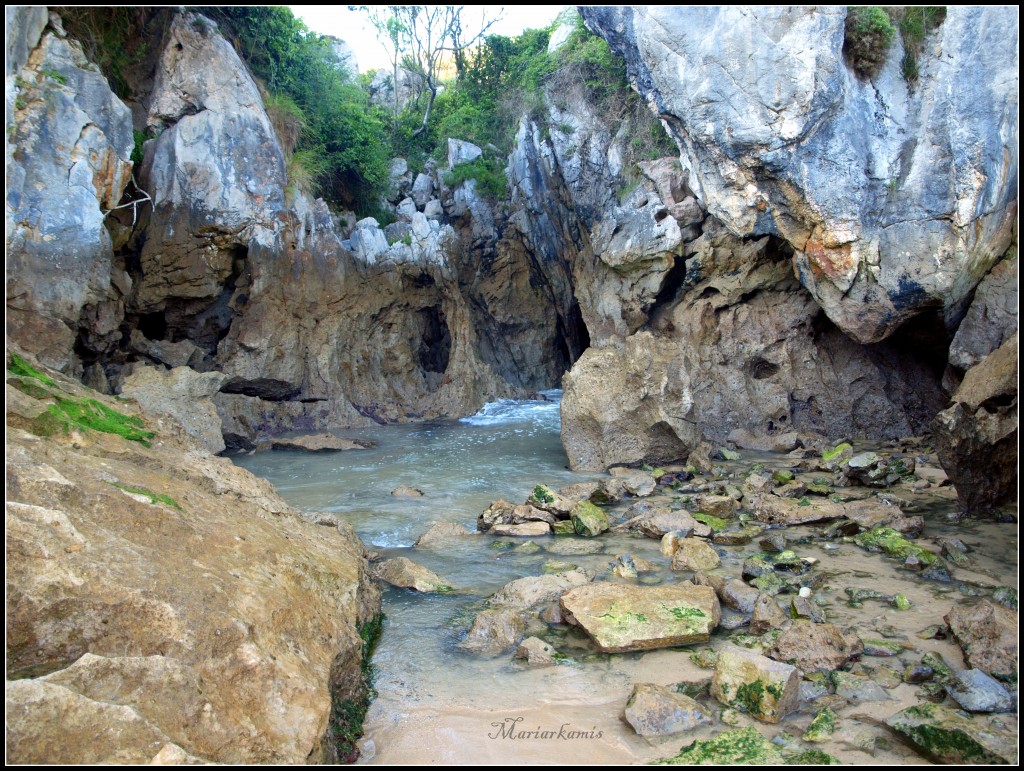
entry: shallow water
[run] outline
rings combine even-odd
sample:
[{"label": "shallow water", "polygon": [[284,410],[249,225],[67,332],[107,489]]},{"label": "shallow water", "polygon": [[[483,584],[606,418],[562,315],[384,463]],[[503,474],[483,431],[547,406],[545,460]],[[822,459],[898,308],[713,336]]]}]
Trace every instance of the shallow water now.
[{"label": "shallow water", "polygon": [[[456,646],[486,597],[514,578],[540,574],[543,562],[556,559],[596,570],[599,580],[617,580],[609,574],[616,554],[628,553],[658,564],[657,580],[670,582],[687,579],[690,573],[672,573],[656,539],[606,534],[585,544],[602,548],[599,554],[569,556],[548,552],[578,538],[500,539],[482,535],[450,542],[439,550],[411,546],[433,521],[452,520],[474,529],[477,514],[497,497],[520,503],[539,482],[556,488],[599,476],[569,472],[559,439],[558,391],[550,391],[547,401],[494,403],[466,420],[354,430],[342,435],[377,442],[374,449],[324,454],[275,452],[237,458],[236,463],[272,481],[287,500],[300,509],[333,512],[351,522],[368,547],[385,557],[406,556],[432,569],[460,591],[450,595],[424,595],[388,587],[384,592],[385,632],[375,656],[378,695],[366,719],[362,763],[637,763],[672,754],[695,738],[708,738],[726,728],[719,720],[685,735],[650,740],[637,736],[620,716],[634,682],[670,683],[706,678],[712,673],[689,660],[694,649],[723,647],[735,633],[716,633],[710,645],[612,656],[599,653],[581,633],[538,623],[531,629],[572,659],[568,664],[531,670],[505,655],[489,659],[462,653]],[[954,583],[945,585],[923,581],[891,560],[848,543],[810,540],[822,528],[819,524],[787,529],[789,539],[809,538],[793,547],[800,556],[818,558],[816,570],[829,576],[816,595],[832,622],[872,639],[895,634],[909,649],[896,658],[862,658],[862,674],[886,665],[900,670],[928,651],[940,652],[952,667],[965,666],[958,647],[950,640],[919,640],[915,633],[936,622],[962,597],[1001,585],[1017,586],[1017,526],[975,522],[955,524],[946,516],[955,510],[955,499],[948,485],[915,497],[908,514],[923,514],[928,524],[919,544],[937,550],[930,538],[955,533],[972,549],[972,568],[953,568]],[[926,763],[874,722],[918,701],[917,686],[902,684],[889,691],[893,701],[865,703],[840,710],[840,725],[833,739],[820,747],[848,764]],[[903,612],[867,599],[861,608],[849,608],[844,589],[849,586],[906,594],[914,606]],[[717,548],[724,557],[715,573],[738,578],[743,558],[761,551],[755,543]],[[785,730],[798,737],[820,707],[808,704],[777,726],[755,724],[769,738]],[[782,468],[792,466],[791,458],[747,453],[730,468],[740,479],[757,459]],[[501,728],[516,720],[516,730],[551,732],[548,738],[511,739]],[[401,483],[423,490],[423,498],[392,497],[389,492]],[[532,552],[522,543],[531,539],[542,547]],[[702,701],[717,717],[721,705]],[[500,540],[514,545],[505,551],[494,548]],[[741,715],[740,726],[756,722]],[[909,488],[897,494],[910,499]]]}]

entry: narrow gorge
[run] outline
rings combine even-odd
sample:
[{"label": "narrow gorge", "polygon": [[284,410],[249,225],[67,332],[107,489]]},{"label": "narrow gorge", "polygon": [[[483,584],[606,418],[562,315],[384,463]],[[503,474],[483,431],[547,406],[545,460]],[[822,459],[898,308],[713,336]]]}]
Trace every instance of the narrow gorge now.
[{"label": "narrow gorge", "polygon": [[[287,9],[10,7],[6,8],[7,760],[36,763],[501,762],[847,763],[1016,762],[1018,12],[1007,7],[896,8],[584,7],[563,9],[549,28],[459,43],[441,88],[414,58],[361,76],[343,41],[309,32]],[[578,742],[510,737],[572,725]],[[409,35],[429,11],[409,13]]]}]

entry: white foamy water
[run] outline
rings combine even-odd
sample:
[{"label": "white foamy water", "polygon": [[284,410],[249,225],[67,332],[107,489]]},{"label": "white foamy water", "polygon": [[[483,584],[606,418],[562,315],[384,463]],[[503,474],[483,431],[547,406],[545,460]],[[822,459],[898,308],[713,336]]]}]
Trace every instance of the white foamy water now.
[{"label": "white foamy water", "polygon": [[560,425],[560,404],[562,392],[559,388],[540,392],[545,400],[521,400],[503,399],[486,404],[477,414],[462,418],[459,422],[475,426],[496,426],[523,423],[532,423],[544,428],[558,429]]}]

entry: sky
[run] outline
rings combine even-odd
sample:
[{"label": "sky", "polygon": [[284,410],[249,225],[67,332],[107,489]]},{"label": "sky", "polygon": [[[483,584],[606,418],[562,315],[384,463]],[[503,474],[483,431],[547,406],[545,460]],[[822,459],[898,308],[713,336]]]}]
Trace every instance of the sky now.
[{"label": "sky", "polygon": [[[293,13],[315,32],[334,36],[345,40],[354,50],[361,73],[371,69],[391,69],[385,48],[377,41],[375,32],[365,12],[349,11],[347,6],[290,6]],[[517,35],[527,28],[540,28],[548,25],[565,6],[466,6],[470,19],[477,19],[482,9],[487,9],[489,19],[503,11],[503,19],[489,29],[489,33],[511,36]]]}]

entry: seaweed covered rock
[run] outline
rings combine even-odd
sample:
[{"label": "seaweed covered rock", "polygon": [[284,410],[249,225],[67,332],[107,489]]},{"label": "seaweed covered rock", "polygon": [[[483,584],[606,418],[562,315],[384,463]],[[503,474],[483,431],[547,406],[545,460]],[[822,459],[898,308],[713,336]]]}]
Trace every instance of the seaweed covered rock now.
[{"label": "seaweed covered rock", "polygon": [[752,727],[745,727],[723,732],[711,740],[698,740],[683,748],[676,756],[662,759],[654,762],[661,765],[732,765],[741,766],[764,765],[784,765],[784,758],[780,750]]},{"label": "seaweed covered rock", "polygon": [[799,690],[800,674],[796,667],[770,659],[758,653],[737,647],[729,647],[720,651],[712,683],[712,695],[724,704],[749,714],[762,721],[776,723],[799,706]]},{"label": "seaweed covered rock", "polygon": [[911,743],[925,756],[939,763],[950,764],[1017,764],[1016,736],[1000,730],[980,719],[971,719],[963,717],[951,708],[933,704],[919,704],[903,710],[888,718],[885,722],[892,731]]}]

